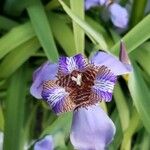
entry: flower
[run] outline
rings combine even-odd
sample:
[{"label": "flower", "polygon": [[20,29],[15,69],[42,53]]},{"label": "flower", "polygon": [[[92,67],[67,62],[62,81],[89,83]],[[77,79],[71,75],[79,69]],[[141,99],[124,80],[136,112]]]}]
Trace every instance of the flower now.
[{"label": "flower", "polygon": [[128,21],[128,17],[129,19],[127,10],[123,7],[116,3],[113,3],[108,6],[109,13],[110,11],[111,20],[115,26],[120,27],[118,28],[123,28],[127,27]]},{"label": "flower", "polygon": [[94,105],[86,108],[80,108],[80,110],[75,110],[73,115],[73,119],[70,137],[71,141],[76,149],[87,150],[102,150],[112,141],[115,134],[115,126],[111,119],[107,116],[105,112],[97,105]]},{"label": "flower", "polygon": [[[49,105],[56,114],[59,114],[70,111],[74,111],[71,132],[70,137],[71,141],[75,148],[84,150],[91,149],[95,150],[100,148],[102,149],[106,147],[112,140],[114,136],[115,132],[115,127],[113,123],[109,117],[105,113],[97,104],[99,101],[103,101],[107,102],[111,101],[112,97],[113,89],[117,79],[117,76],[120,75],[125,74],[130,72],[132,68],[128,66],[125,61],[127,56],[125,49],[120,51],[120,61],[114,56],[105,52],[99,51],[94,54],[89,61],[83,55],[79,54],[72,57],[60,57],[58,64],[54,64],[47,62],[41,67],[34,72],[33,77],[33,83],[31,87],[31,94],[35,97],[40,99],[42,97]],[[84,138],[81,137],[84,136]]]},{"label": "flower", "polygon": [[35,143],[34,148],[34,150],[53,150],[54,149],[54,145],[52,136],[50,135],[45,136],[43,139],[42,139]]},{"label": "flower", "polygon": [[118,4],[119,3],[114,3],[113,1],[109,0],[85,0],[85,9],[87,10],[91,8],[91,7],[100,6],[106,6],[107,9],[108,7],[108,12],[109,10],[111,20],[114,25],[119,28],[123,28],[127,27],[128,21],[129,19],[127,10],[123,7]]},{"label": "flower", "polygon": [[85,9],[87,10],[91,8],[92,7],[100,5],[104,5],[105,4],[107,0],[85,0]]}]

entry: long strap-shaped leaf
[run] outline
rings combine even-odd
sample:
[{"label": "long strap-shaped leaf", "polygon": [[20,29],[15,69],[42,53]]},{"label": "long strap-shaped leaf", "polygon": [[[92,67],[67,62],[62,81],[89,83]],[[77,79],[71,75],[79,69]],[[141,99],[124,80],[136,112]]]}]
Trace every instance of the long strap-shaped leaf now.
[{"label": "long strap-shaped leaf", "polygon": [[6,102],[6,107],[5,122],[4,141],[4,150],[22,150],[23,148],[23,143],[22,143],[24,132],[23,126],[24,120],[25,101],[26,91],[26,68],[22,67],[16,72],[15,73],[10,80],[10,82],[8,85],[8,90]]},{"label": "long strap-shaped leaf", "polygon": [[105,50],[107,50],[107,45],[102,35],[98,34],[92,27],[78,17],[74,14],[71,10],[62,0],[58,0],[61,4],[65,11],[74,21],[75,22],[84,30],[86,34],[91,36],[97,43],[97,45],[98,43],[100,47],[98,48],[101,48]]},{"label": "long strap-shaped leaf", "polygon": [[133,65],[134,69],[133,73],[128,77],[130,77],[129,80],[129,89],[134,102],[136,108],[142,121],[143,121],[143,123],[148,132],[150,133],[150,116],[149,118],[150,110],[149,108],[150,104],[150,95],[149,90],[143,79],[140,74],[140,70],[138,66],[137,66],[134,61]]},{"label": "long strap-shaped leaf", "polygon": [[[74,35],[76,50],[77,53],[84,53],[84,30],[77,24],[73,21],[73,27]],[[70,0],[70,3],[72,11],[79,17],[82,19],[84,19],[84,0]]]},{"label": "long strap-shaped leaf", "polygon": [[[129,53],[133,50],[139,46],[148,39],[150,38],[150,14],[148,15],[138,24],[130,31],[125,35],[122,39],[124,42],[126,46]],[[113,46],[112,51],[112,52],[117,53],[119,49],[120,44],[120,40],[118,43]]]},{"label": "long strap-shaped leaf", "polygon": [[41,2],[39,1],[41,0],[36,0],[38,1],[34,1],[27,9],[30,17],[31,18],[31,22],[35,31],[36,34],[45,52],[48,58],[49,59],[53,61],[56,61],[58,58],[58,53],[54,40],[50,26],[45,12],[44,9],[44,8]]}]

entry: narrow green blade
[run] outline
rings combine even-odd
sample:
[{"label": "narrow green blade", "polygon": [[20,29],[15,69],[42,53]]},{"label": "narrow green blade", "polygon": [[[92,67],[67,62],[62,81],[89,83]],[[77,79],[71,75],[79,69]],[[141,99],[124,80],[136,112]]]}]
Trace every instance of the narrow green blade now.
[{"label": "narrow green blade", "polygon": [[1,70],[0,79],[3,79],[8,77],[14,72],[30,57],[40,48],[40,44],[38,40],[36,39],[38,38],[34,38],[30,40],[19,46],[7,55],[3,60],[0,65]]},{"label": "narrow green blade", "polygon": [[[83,53],[84,55],[84,41],[85,43],[84,38],[84,31],[78,24],[73,21],[73,27],[74,35],[76,50],[77,53]],[[84,0],[70,0],[70,4],[71,6],[72,12],[74,12],[79,18],[84,19]]]},{"label": "narrow green blade", "polygon": [[89,25],[84,21],[75,15],[71,10],[62,0],[58,0],[61,4],[65,11],[71,18],[72,19],[85,31],[88,36],[90,35],[95,40],[98,45],[99,43],[99,48],[103,48],[101,49],[107,50],[107,45],[102,35],[98,33]]},{"label": "narrow green blade", "polygon": [[6,107],[5,122],[4,141],[4,146],[3,144],[4,150],[22,150],[23,148],[23,141],[22,141],[24,133],[24,129],[23,125],[25,114],[24,116],[25,105],[26,87],[26,68],[22,67],[11,77],[10,82],[8,85],[8,90],[6,102]]},{"label": "narrow green blade", "polygon": [[150,133],[150,116],[149,118],[150,110],[149,108],[150,104],[150,93],[148,88],[140,73],[140,70],[138,66],[134,63],[133,64],[134,70],[129,77],[129,89],[134,102],[136,108],[142,121],[143,121],[143,123],[147,131]]},{"label": "narrow green blade", "polygon": [[9,32],[6,34],[1,38],[0,39],[0,59],[6,55],[7,53],[11,51],[18,46],[27,41],[35,36],[35,34],[32,28],[30,23],[28,23],[30,22],[26,23],[22,25],[18,26],[14,28]]},{"label": "narrow green blade", "polygon": [[[124,42],[127,48],[127,50],[129,53],[133,50],[139,46],[145,41],[150,38],[150,14],[148,15],[139,23],[126,34],[122,39]],[[112,52],[117,53],[119,49],[120,43],[120,41],[112,47]]]},{"label": "narrow green blade", "polygon": [[53,37],[51,29],[45,12],[44,9],[44,8],[41,2],[39,1],[41,0],[33,1],[35,2],[31,4],[31,5],[27,7],[28,13],[31,19],[31,22],[35,31],[36,34],[45,52],[48,58],[49,59],[53,61],[56,61],[58,58],[58,53]]}]

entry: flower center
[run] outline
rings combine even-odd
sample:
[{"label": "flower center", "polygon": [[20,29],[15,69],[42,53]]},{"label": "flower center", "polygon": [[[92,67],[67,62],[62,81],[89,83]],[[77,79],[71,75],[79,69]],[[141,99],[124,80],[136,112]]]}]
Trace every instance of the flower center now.
[{"label": "flower center", "polygon": [[77,85],[81,86],[82,78],[81,74],[78,74],[77,77],[72,76],[71,78],[73,82],[74,81],[75,81]]},{"label": "flower center", "polygon": [[90,66],[85,69],[85,70],[81,72],[77,70],[73,70],[71,73],[71,74],[64,76],[58,76],[57,84],[60,86],[64,87],[67,92],[68,92],[71,99],[77,106],[78,107],[91,105],[92,104],[92,100],[90,98],[91,92],[92,94],[91,88],[94,84],[94,82],[96,75],[98,71],[95,67],[91,66]]}]

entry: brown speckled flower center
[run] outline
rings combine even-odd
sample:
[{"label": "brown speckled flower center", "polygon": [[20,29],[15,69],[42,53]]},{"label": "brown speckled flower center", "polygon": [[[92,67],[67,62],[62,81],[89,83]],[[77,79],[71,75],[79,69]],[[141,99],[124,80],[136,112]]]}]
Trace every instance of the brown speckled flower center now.
[{"label": "brown speckled flower center", "polygon": [[81,72],[76,70],[72,71],[72,73],[68,75],[64,76],[58,76],[58,80],[56,82],[58,85],[64,87],[65,89],[69,94],[70,99],[78,106],[76,107],[91,105],[92,103],[92,101],[90,99],[91,92],[91,88],[94,84],[94,82],[96,75],[98,71],[98,69],[96,67],[92,66],[88,67],[85,70]]}]

